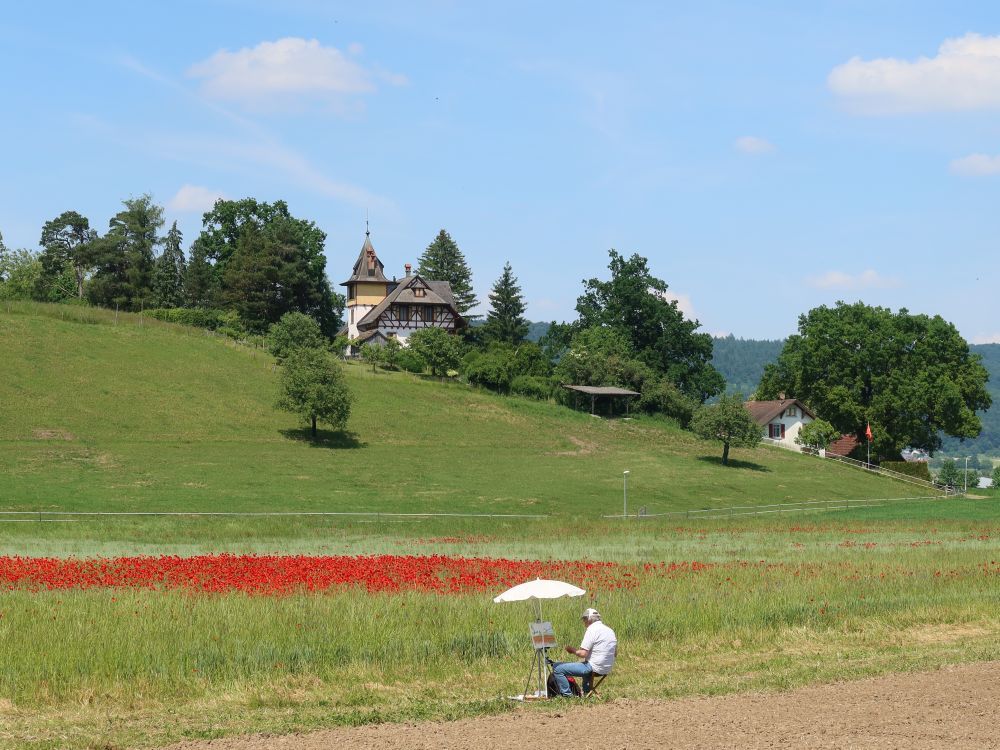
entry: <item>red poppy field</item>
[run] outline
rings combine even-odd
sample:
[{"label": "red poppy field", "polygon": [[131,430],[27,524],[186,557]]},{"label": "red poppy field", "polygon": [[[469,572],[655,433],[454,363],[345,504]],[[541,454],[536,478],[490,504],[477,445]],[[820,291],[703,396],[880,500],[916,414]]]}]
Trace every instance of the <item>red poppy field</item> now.
[{"label": "red poppy field", "polygon": [[[628,532],[609,526],[579,531],[554,545],[551,530],[513,540],[496,531],[386,537],[384,528],[364,538],[352,526],[344,540],[379,554],[163,554],[104,556],[0,556],[0,747],[90,747],[109,736],[117,746],[154,745],[182,737],[265,731],[288,732],[341,724],[451,717],[507,710],[498,698],[523,687],[531,604],[494,605],[491,598],[507,587],[535,577],[564,579],[588,589],[584,599],[546,602],[543,609],[562,643],[578,640],[580,606],[597,606],[620,636],[620,671],[612,685],[613,696],[642,698],[778,688],[1000,656],[1000,629],[993,623],[1000,592],[1000,534],[993,523],[806,523],[664,528],[650,525]],[[544,559],[544,550],[594,551],[608,559]],[[381,553],[402,547],[428,554]]]}]

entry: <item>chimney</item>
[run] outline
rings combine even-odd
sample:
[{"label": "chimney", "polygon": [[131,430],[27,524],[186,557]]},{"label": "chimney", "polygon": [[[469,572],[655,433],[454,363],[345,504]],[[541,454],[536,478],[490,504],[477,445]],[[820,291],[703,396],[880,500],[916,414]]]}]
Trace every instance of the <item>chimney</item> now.
[{"label": "chimney", "polygon": [[412,267],[410,263],[406,263],[405,266],[405,276],[410,278],[411,274],[411,269]]},{"label": "chimney", "polygon": [[786,395],[784,392],[780,392],[778,395],[780,400],[784,400],[786,399]]}]

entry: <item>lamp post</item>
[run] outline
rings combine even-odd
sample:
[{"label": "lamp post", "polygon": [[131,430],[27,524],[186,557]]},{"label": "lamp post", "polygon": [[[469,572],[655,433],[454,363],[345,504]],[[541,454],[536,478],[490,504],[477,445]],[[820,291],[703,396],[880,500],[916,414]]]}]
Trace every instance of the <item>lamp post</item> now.
[{"label": "lamp post", "polygon": [[623,519],[627,517],[627,480],[630,472],[628,470],[624,470],[623,475]]},{"label": "lamp post", "polygon": [[963,482],[964,489],[963,494],[967,494],[967,481],[968,463],[971,457],[967,456],[966,455],[965,459],[965,467],[963,476],[964,484]]}]

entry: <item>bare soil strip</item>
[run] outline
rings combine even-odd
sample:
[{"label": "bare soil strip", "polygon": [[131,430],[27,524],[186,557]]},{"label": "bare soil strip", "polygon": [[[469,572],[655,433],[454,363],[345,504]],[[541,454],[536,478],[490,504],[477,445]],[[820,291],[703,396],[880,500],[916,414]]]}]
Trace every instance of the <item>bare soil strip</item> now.
[{"label": "bare soil strip", "polygon": [[569,747],[608,750],[668,748],[714,749],[727,748],[1000,748],[1000,661],[944,668],[934,672],[896,675],[854,682],[813,686],[782,693],[759,693],[665,701],[617,701],[593,704],[552,703],[552,711],[523,710],[517,714],[456,721],[333,729],[301,735],[246,737],[172,744],[171,750],[328,750],[344,748],[373,748],[379,750],[418,750],[468,748],[562,750]]}]

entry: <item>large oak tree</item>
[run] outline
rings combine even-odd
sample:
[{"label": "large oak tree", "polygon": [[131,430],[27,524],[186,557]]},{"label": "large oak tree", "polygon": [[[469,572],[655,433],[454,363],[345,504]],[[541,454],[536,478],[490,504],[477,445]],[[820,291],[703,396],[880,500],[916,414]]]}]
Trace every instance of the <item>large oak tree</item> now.
[{"label": "large oak tree", "polygon": [[894,460],[906,446],[935,450],[941,446],[941,434],[969,438],[977,436],[982,428],[976,411],[988,409],[992,401],[986,389],[988,373],[954,326],[939,316],[915,315],[902,308],[896,314],[885,308],[839,302],[834,307],[820,306],[799,317],[798,334],[789,337],[776,363],[767,366],[758,389],[757,398],[776,399],[781,393],[804,400],[817,414],[845,433],[853,434],[865,442],[866,425],[871,424],[873,455]]}]

